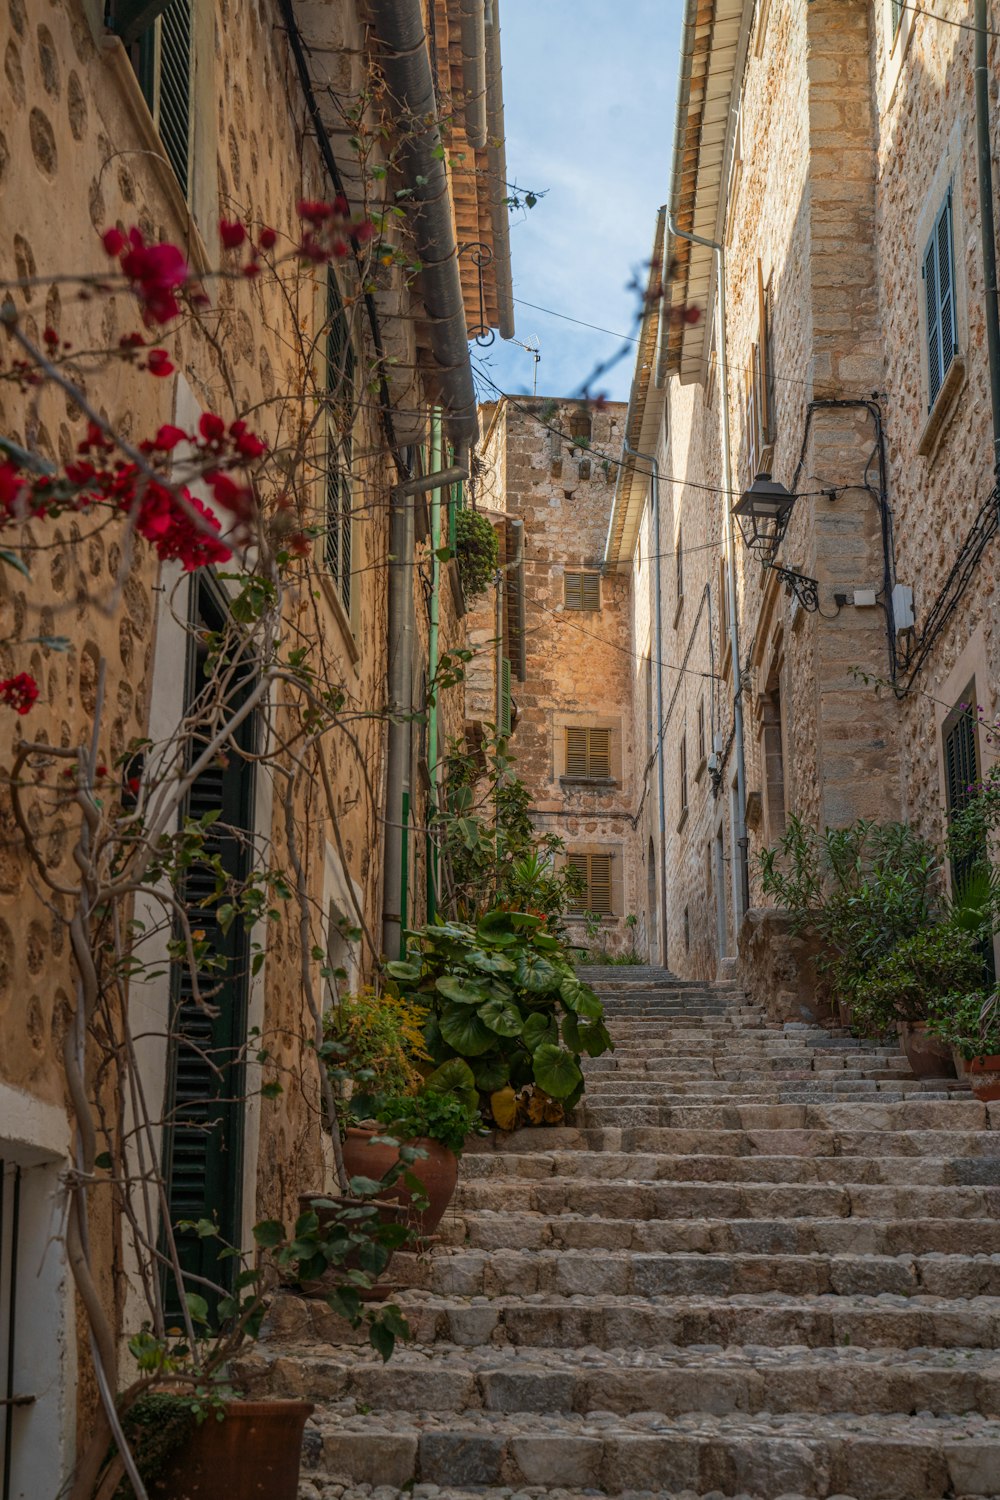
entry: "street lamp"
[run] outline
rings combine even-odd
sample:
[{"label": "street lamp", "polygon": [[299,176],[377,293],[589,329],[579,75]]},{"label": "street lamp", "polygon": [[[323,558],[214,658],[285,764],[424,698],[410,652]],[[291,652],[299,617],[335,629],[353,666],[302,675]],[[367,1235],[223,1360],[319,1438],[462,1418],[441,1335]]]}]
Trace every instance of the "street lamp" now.
[{"label": "street lamp", "polygon": [[777,564],[776,557],[797,497],[767,472],[760,472],[733,509],[747,549],[757,553],[764,567],[774,571],[807,612],[815,612],[819,609],[818,582],[812,578]]},{"label": "street lamp", "polygon": [[732,512],[738,521],[745,544],[749,550],[757,552],[766,564],[773,560],[785,532],[796,497],[766,471],[758,474],[749,489],[745,490]]}]

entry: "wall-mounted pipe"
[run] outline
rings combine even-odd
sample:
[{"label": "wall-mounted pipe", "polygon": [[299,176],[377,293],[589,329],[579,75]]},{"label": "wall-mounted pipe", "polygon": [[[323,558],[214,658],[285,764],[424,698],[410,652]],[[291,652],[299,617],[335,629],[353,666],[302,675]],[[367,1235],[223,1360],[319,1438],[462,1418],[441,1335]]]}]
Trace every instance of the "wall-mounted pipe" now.
[{"label": "wall-mounted pipe", "polygon": [[464,113],[465,133],[470,145],[477,149],[483,148],[487,141],[486,68],[486,37],[484,0],[461,0],[460,18],[463,82],[465,96]]},{"label": "wall-mounted pipe", "polygon": [[469,353],[466,321],[444,148],[439,126],[430,57],[420,0],[370,0],[374,31],[381,48],[382,70],[400,134],[400,158],[405,184],[411,194],[413,246],[422,264],[420,284],[430,326],[430,341],[437,373],[447,432],[457,448],[471,444],[477,432],[477,407]]},{"label": "wall-mounted pipe", "polygon": [[409,480],[393,488],[390,499],[388,586],[388,660],[387,683],[388,734],[383,869],[383,953],[392,960],[400,956],[403,945],[405,880],[404,859],[408,813],[413,701],[412,681],[414,636],[412,606],[414,542],[413,496],[469,479],[468,464],[462,464]]},{"label": "wall-mounted pipe", "polygon": [[985,293],[985,315],[992,412],[994,476],[1000,477],[1000,315],[998,311],[997,269],[994,224],[994,199],[992,177],[992,155],[989,110],[988,31],[987,0],[975,0],[974,13],[975,39],[974,54],[975,104],[978,172]]},{"label": "wall-mounted pipe", "polygon": [[492,265],[497,292],[498,328],[502,339],[512,339],[515,332],[511,272],[508,195],[504,108],[503,103],[499,0],[489,0],[486,16],[486,76],[488,124],[488,195],[494,254]]}]

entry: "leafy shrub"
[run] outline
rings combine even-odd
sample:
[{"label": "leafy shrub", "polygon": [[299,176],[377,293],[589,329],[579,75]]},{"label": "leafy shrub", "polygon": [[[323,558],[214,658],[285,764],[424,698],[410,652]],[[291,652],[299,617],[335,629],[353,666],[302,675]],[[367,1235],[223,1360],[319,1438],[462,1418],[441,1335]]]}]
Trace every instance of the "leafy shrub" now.
[{"label": "leafy shrub", "polygon": [[857,987],[876,972],[898,943],[932,925],[940,906],[940,865],[933,845],[905,824],[860,820],[844,829],[815,830],[793,815],[779,844],[761,854],[763,890],[790,914],[793,933],[814,930],[824,945],[817,966],[829,983],[834,998],[853,1006]]},{"label": "leafy shrub", "polygon": [[871,973],[856,982],[853,992],[854,1021],[869,1034],[880,1035],[897,1021],[918,1021],[927,1019],[943,996],[973,988],[983,975],[983,957],[975,936],[949,922],[942,922],[902,939]]},{"label": "leafy shrub", "polygon": [[366,988],[353,995],[347,996],[325,1015],[326,1061],[332,1075],[340,1082],[348,1080],[358,1084],[364,1097],[407,1093],[417,1088],[421,1081],[420,1063],[430,1062],[422,1031],[427,1012],[403,995]]},{"label": "leafy shrub", "polygon": [[441,1093],[434,1089],[427,1088],[417,1094],[391,1095],[383,1101],[377,1117],[390,1133],[403,1141],[412,1141],[425,1136],[436,1141],[459,1156],[469,1133],[474,1129],[480,1118],[478,1109],[469,1107],[456,1093]]},{"label": "leafy shrub", "polygon": [[484,515],[471,509],[459,509],[455,514],[456,534],[456,555],[463,592],[467,603],[471,602],[486,590],[498,566],[499,544],[496,531]]},{"label": "leafy shrub", "polygon": [[936,1001],[931,1010],[928,1025],[929,1030],[970,1060],[983,1057],[1000,1055],[1000,987],[995,987],[989,994],[981,990],[949,994]]},{"label": "leafy shrub", "polygon": [[543,915],[494,909],[476,923],[440,922],[416,931],[407,961],[388,964],[388,972],[411,1000],[429,1011],[423,1032],[427,1050],[438,1065],[458,1057],[469,1062],[479,1091],[488,1098],[512,1087],[516,1091],[532,1084],[570,1110],[583,1093],[584,1082],[580,1064],[581,1053],[598,1056],[613,1045],[603,1022],[603,1008],[597,994],[576,977],[565,942],[546,928]]}]

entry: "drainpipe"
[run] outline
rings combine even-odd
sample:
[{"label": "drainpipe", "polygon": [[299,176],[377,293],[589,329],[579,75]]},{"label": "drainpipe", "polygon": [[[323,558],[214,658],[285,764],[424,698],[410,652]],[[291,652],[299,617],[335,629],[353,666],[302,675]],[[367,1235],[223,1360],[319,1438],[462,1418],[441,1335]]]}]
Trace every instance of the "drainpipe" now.
[{"label": "drainpipe", "polygon": [[523,519],[518,517],[508,517],[509,523],[516,535],[515,553],[513,559],[507,561],[497,569],[495,614],[496,655],[495,712],[497,733],[500,733],[503,702],[504,614],[507,585],[506,574],[513,571],[519,575],[523,569],[524,527]]},{"label": "drainpipe", "polygon": [[470,145],[479,150],[487,144],[486,92],[486,35],[484,0],[461,0],[460,16],[463,83],[465,98],[464,119],[465,133]]},{"label": "drainpipe", "polygon": [[405,873],[404,858],[410,794],[409,781],[412,717],[414,511],[411,497],[468,478],[468,464],[461,464],[432,474],[416,477],[392,488],[390,504],[388,584],[388,734],[383,877],[383,952],[389,959],[403,955]]},{"label": "drainpipe", "polygon": [[444,148],[438,121],[434,84],[420,0],[371,0],[370,7],[375,35],[380,43],[382,72],[401,138],[400,161],[404,182],[411,193],[411,226],[415,250],[422,266],[419,283],[429,326],[429,337],[448,435],[458,450],[469,447],[477,433],[477,407],[469,354],[467,329]]},{"label": "drainpipe", "polygon": [[734,735],[737,775],[737,798],[735,840],[738,852],[739,898],[735,926],[736,934],[749,905],[748,840],[746,829],[746,785],[744,728],[735,563],[735,526],[732,504],[732,478],[726,318],[726,273],[724,247],[718,242],[679,230],[672,213],[668,217],[669,233],[677,237],[713,250],[716,258],[716,277],[719,294],[719,376],[722,399],[723,480],[727,525],[725,536],[728,595],[728,629],[733,670],[734,710]]},{"label": "drainpipe", "polygon": [[659,466],[656,456],[641,453],[630,445],[626,436],[623,449],[635,458],[649,464],[651,469],[651,502],[653,522],[653,551],[656,561],[654,572],[655,582],[654,634],[656,661],[657,736],[656,740],[658,795],[659,860],[660,867],[658,883],[659,899],[660,959],[664,968],[667,964],[666,840],[666,815],[663,695],[662,584],[661,571],[662,567],[659,486]]},{"label": "drainpipe", "polygon": [[[430,509],[431,576],[428,635],[428,675],[431,686],[431,700],[428,706],[428,768],[431,784],[431,793],[436,806],[439,776],[437,690],[435,686],[439,659],[440,597],[441,563],[438,554],[441,547],[441,488],[431,490]],[[432,474],[440,468],[442,455],[442,434],[440,413],[435,409],[431,417],[430,470]],[[429,833],[428,840],[428,918],[432,920],[436,909],[437,883],[437,863],[434,857],[436,847]]]},{"label": "drainpipe", "polygon": [[487,147],[489,170],[488,184],[490,220],[493,233],[494,260],[492,264],[496,282],[498,309],[498,328],[502,339],[512,339],[515,331],[511,271],[507,175],[500,36],[499,0],[488,0],[486,18],[486,45],[488,136]]},{"label": "drainpipe", "polygon": [[988,29],[987,0],[975,0],[974,11],[975,42],[974,51],[975,104],[982,246],[985,288],[985,311],[992,414],[994,477],[1000,477],[1000,312],[998,308],[997,270],[994,228],[994,206],[990,136],[988,78]]}]

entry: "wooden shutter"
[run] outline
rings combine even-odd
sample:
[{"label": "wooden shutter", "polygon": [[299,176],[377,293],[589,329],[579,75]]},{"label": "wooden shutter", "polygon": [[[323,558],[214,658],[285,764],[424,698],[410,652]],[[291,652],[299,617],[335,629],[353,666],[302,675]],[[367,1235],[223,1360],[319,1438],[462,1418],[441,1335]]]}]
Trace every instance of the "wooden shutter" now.
[{"label": "wooden shutter", "polygon": [[159,63],[156,93],[156,122],[166,153],[183,192],[187,197],[189,186],[191,114],[191,0],[171,0],[160,16]]},{"label": "wooden shutter", "polygon": [[610,854],[590,854],[589,859],[588,905],[590,910],[597,914],[608,915],[612,914],[611,858]]},{"label": "wooden shutter", "polygon": [[956,351],[953,237],[952,228],[952,198],[949,190],[925,250],[922,271],[925,287],[925,300],[927,324],[928,386],[929,407],[933,406]]},{"label": "wooden shutter", "polygon": [[680,802],[682,811],[686,809],[688,805],[687,760],[686,731],[680,740]]},{"label": "wooden shutter", "polygon": [[609,778],[611,774],[610,755],[610,729],[591,728],[588,732],[588,767],[587,774],[592,777],[600,777]]},{"label": "wooden shutter", "polygon": [[566,775],[572,777],[585,777],[588,773],[588,733],[586,728],[569,726],[566,729]]},{"label": "wooden shutter", "polygon": [[502,736],[509,736],[511,732],[511,664],[509,658],[503,657],[501,663],[501,708],[499,732]]},{"label": "wooden shutter", "polygon": [[583,573],[582,578],[582,592],[583,602],[581,607],[588,612],[598,612],[600,608],[600,576],[596,573]]},{"label": "wooden shutter", "polygon": [[598,612],[601,606],[600,595],[600,576],[597,572],[568,571],[564,571],[564,603],[566,608],[588,612]]},{"label": "wooden shutter", "polygon": [[566,571],[564,575],[564,604],[567,609],[583,610],[583,575],[579,573]]},{"label": "wooden shutter", "polygon": [[356,363],[346,314],[334,269],[328,265],[326,283],[326,335],[325,339],[327,420],[326,525],[324,559],[346,611],[350,613],[352,597],[352,535],[353,501],[351,472],[353,458],[351,430]]},{"label": "wooden shutter", "polygon": [[774,375],[772,364],[771,296],[769,288],[765,286],[761,262],[758,258],[757,266],[758,280],[758,367],[759,380],[758,405],[760,417],[760,444],[762,449],[772,446],[775,440],[774,401]]}]

